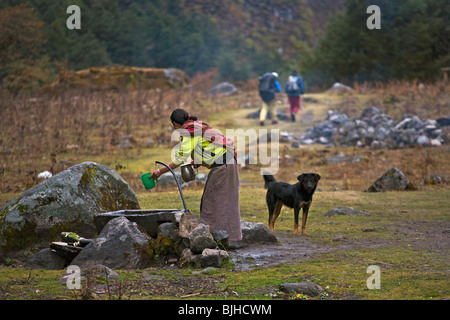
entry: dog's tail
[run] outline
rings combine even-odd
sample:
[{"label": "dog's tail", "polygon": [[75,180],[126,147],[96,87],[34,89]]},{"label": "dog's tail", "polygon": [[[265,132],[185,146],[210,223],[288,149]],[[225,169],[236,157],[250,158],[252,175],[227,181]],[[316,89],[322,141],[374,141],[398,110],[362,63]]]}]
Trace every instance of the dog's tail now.
[{"label": "dog's tail", "polygon": [[264,174],[263,177],[265,182],[264,187],[266,189],[268,188],[270,183],[275,182],[276,182],[276,180],[273,176],[273,175]]}]

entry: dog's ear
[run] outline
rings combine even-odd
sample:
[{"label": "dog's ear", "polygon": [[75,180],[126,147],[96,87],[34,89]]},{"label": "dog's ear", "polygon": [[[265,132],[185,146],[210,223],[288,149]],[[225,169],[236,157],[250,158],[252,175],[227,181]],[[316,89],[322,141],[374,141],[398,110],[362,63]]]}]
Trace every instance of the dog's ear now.
[{"label": "dog's ear", "polygon": [[297,178],[299,182],[302,182],[304,178],[304,174],[302,174],[297,177]]},{"label": "dog's ear", "polygon": [[319,174],[315,174],[315,177],[316,181],[319,181],[321,177]]}]

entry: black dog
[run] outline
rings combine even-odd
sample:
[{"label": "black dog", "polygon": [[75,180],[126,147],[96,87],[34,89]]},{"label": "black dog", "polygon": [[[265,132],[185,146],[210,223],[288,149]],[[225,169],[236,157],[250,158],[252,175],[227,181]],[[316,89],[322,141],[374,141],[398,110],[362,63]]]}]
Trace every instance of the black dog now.
[{"label": "black dog", "polygon": [[298,234],[298,221],[300,209],[303,208],[302,221],[302,234],[306,235],[305,227],[309,209],[312,202],[312,198],[321,175],[314,173],[305,173],[298,176],[297,178],[299,182],[293,185],[283,182],[279,182],[271,175],[264,175],[265,186],[268,190],[266,196],[266,200],[269,212],[269,227],[272,232],[274,232],[274,224],[281,211],[283,205],[294,209],[294,234]]}]

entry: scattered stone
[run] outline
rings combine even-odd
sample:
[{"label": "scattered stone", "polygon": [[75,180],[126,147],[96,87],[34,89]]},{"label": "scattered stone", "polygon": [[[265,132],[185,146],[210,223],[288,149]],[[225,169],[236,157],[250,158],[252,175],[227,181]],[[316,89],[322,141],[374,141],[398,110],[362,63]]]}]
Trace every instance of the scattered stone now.
[{"label": "scattered stone", "polygon": [[346,239],[345,236],[341,235],[340,235],[336,236],[336,237],[332,239],[332,242],[338,242],[342,241]]},{"label": "scattered stone", "polygon": [[315,283],[311,282],[302,282],[298,283],[282,283],[279,287],[282,292],[289,293],[298,293],[307,295],[311,297],[313,297],[320,296],[323,292],[324,294],[324,289],[319,285]]},{"label": "scattered stone", "polygon": [[365,190],[365,192],[375,192],[396,191],[409,191],[416,190],[416,188],[404,175],[399,169],[394,167],[390,169],[376,180],[373,185],[372,185]]},{"label": "scattered stone", "polygon": [[25,264],[25,267],[31,269],[59,270],[63,269],[66,264],[66,259],[57,253],[53,250],[49,248],[45,248],[30,257]]},{"label": "scattered stone", "polygon": [[215,267],[219,268],[222,266],[222,262],[229,259],[230,258],[227,252],[223,250],[211,249],[205,248],[202,252],[200,259],[200,265],[203,267]]},{"label": "scattered stone", "polygon": [[447,184],[450,180],[448,176],[443,176],[435,174],[431,175],[424,177],[420,183],[420,185],[432,185],[443,184]]},{"label": "scattered stone", "polygon": [[190,273],[194,274],[206,274],[210,272],[216,271],[217,270],[213,267],[206,267],[205,269],[198,271],[194,271]]},{"label": "scattered stone", "polygon": [[325,158],[324,161],[327,164],[331,164],[350,163],[356,163],[362,161],[364,158],[360,156],[351,157],[343,153],[339,153],[339,154]]},{"label": "scattered stone", "polygon": [[440,128],[444,121],[429,120],[423,121],[416,116],[404,115],[400,121],[394,121],[390,116],[385,114],[378,108],[374,106],[369,106],[364,110],[359,118],[349,119],[346,115],[334,110],[328,110],[326,121],[319,125],[307,130],[306,135],[301,138],[301,143],[306,144],[319,143],[333,146],[337,144],[345,146],[354,146],[363,147],[367,146],[373,149],[386,149],[412,147],[417,145],[426,146],[439,146],[444,142],[445,138],[443,132]]},{"label": "scattered stone", "polygon": [[185,238],[189,240],[189,236],[192,231],[200,224],[202,224],[207,225],[207,224],[204,220],[190,212],[184,212],[180,219],[179,226],[179,236],[183,238]]},{"label": "scattered stone", "polygon": [[143,227],[146,231],[151,237],[156,238],[158,232],[158,228],[160,224],[168,222],[176,222],[176,214],[181,210],[159,209],[154,210],[123,210],[108,212],[100,213],[94,216],[94,223],[99,234],[102,231],[105,225],[111,220],[118,217],[125,217],[132,222],[136,222],[139,226]]},{"label": "scattered stone", "polygon": [[180,261],[180,265],[183,266],[195,266],[198,264],[200,264],[200,259],[201,255],[196,254],[198,255],[193,254],[191,250],[189,248],[185,248],[182,252],[181,254]]},{"label": "scattered stone", "polygon": [[234,248],[237,248],[249,245],[255,243],[275,243],[278,241],[275,235],[271,232],[269,228],[262,223],[252,223],[242,220],[241,221],[242,236],[244,238],[240,241],[229,244]]},{"label": "scattered stone", "polygon": [[103,279],[108,280],[116,280],[119,278],[119,274],[110,268],[106,266],[101,264],[99,264],[89,267],[85,267],[81,269],[81,274],[89,278],[90,277]]},{"label": "scattered stone", "polygon": [[367,212],[366,212],[355,209],[351,207],[335,207],[327,212],[324,216],[344,215],[356,216],[361,215],[368,216],[372,214]]},{"label": "scattered stone", "polygon": [[[162,174],[158,180],[158,186],[161,187],[177,187],[177,183],[172,173],[171,172],[167,172],[167,173]],[[175,174],[181,186],[184,182],[184,181],[182,178],[181,172],[177,171],[175,171]]]},{"label": "scattered stone", "polygon": [[351,87],[345,85],[338,82],[337,82],[333,84],[332,87],[327,90],[327,92],[334,93],[342,93],[354,91],[353,90]]},{"label": "scattered stone", "polygon": [[155,144],[154,140],[150,139],[148,139],[145,144],[145,145],[147,148],[151,148],[155,146]]},{"label": "scattered stone", "polygon": [[215,241],[219,247],[224,249],[228,248],[229,244],[229,240],[228,233],[224,230],[213,230],[211,233]]},{"label": "scattered stone", "polygon": [[131,149],[133,148],[132,143],[134,140],[133,141],[133,137],[130,133],[130,135],[119,137],[118,139],[116,138],[112,138],[110,142],[111,145],[113,146],[117,146],[117,148],[122,149]]},{"label": "scattered stone", "polygon": [[448,117],[443,117],[436,120],[436,121],[439,125],[441,127],[450,126],[450,116],[446,116]]},{"label": "scattered stone", "polygon": [[178,228],[176,224],[172,222],[166,222],[161,224],[160,224],[158,228],[158,234],[162,236],[170,239],[175,242],[179,240],[180,238],[178,235]]},{"label": "scattered stone", "polygon": [[217,245],[207,227],[203,224],[199,224],[189,235],[190,245],[190,249],[193,254],[198,254],[202,253],[206,249],[214,249]]},{"label": "scattered stone", "polygon": [[93,266],[98,264],[102,264],[114,269],[136,269],[148,267],[150,261],[153,257],[146,254],[151,239],[146,233],[141,231],[137,224],[124,217],[118,217],[109,221],[97,238],[83,249],[75,258],[71,263],[79,266]]},{"label": "scattered stone", "polygon": [[236,87],[232,84],[227,82],[223,82],[218,84],[217,85],[210,89],[209,94],[215,96],[219,95],[223,96],[227,96],[235,94],[238,92]]}]

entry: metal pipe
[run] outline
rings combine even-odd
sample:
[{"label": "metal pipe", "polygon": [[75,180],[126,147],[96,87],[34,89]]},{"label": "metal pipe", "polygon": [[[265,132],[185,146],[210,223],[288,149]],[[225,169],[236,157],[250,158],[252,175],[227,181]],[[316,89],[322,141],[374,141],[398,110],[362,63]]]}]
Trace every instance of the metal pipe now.
[{"label": "metal pipe", "polygon": [[190,211],[187,208],[185,200],[182,192],[181,187],[175,173],[174,172],[168,165],[164,163],[159,161],[155,161],[155,163],[158,163],[163,165],[170,170],[170,171],[173,175],[177,184],[180,195],[185,209],[185,211]]}]

